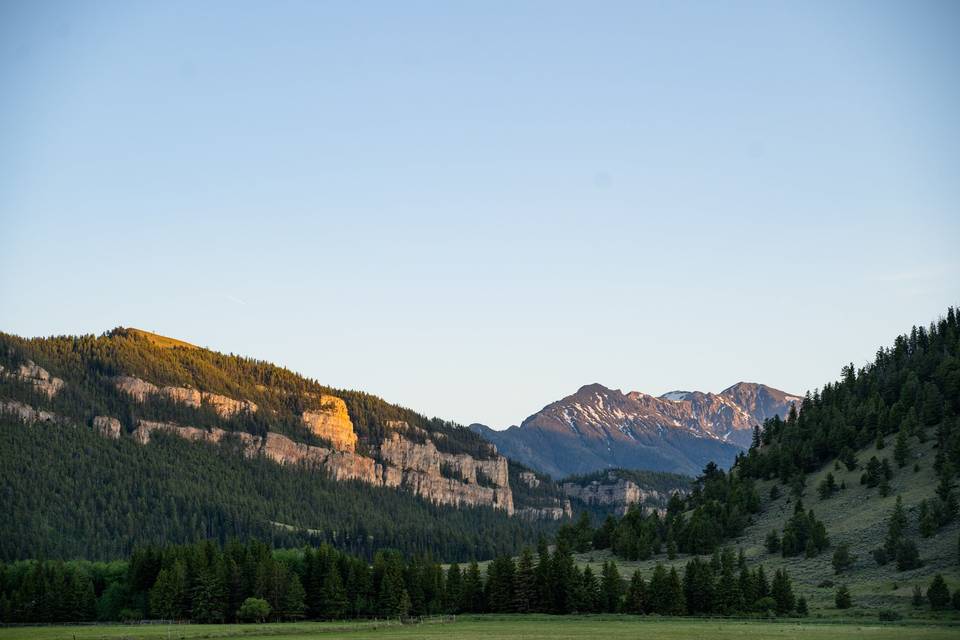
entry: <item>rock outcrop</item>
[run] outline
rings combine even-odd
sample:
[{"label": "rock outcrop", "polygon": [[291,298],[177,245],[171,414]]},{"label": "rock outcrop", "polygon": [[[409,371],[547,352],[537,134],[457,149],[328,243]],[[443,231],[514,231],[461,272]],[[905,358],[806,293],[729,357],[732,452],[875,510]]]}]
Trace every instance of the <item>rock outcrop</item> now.
[{"label": "rock outcrop", "polygon": [[220,417],[228,418],[245,411],[255,412],[259,409],[256,403],[249,400],[239,400],[218,394],[203,392],[189,387],[159,386],[132,376],[119,376],[114,379],[115,387],[141,403],[153,395],[158,395],[179,403],[198,408],[205,404],[210,406]]},{"label": "rock outcrop", "polygon": [[54,397],[65,385],[65,382],[61,379],[51,375],[48,371],[31,361],[28,360],[17,368],[11,371],[6,371],[0,365],[0,372],[7,377],[16,379],[23,382],[33,385],[37,390],[45,394],[50,398]]},{"label": "rock outcrop", "polygon": [[571,518],[573,514],[571,503],[569,499],[563,501],[562,506],[544,507],[524,507],[516,510],[516,514],[523,518],[531,520],[560,520],[564,518]]},{"label": "rock outcrop", "polygon": [[47,422],[59,424],[65,424],[66,420],[57,414],[49,411],[35,409],[34,407],[18,401],[8,400],[6,401],[0,400],[0,413],[11,415],[23,422],[29,423],[36,422]]},{"label": "rock outcrop", "polygon": [[305,426],[313,433],[319,437],[330,442],[335,450],[342,451],[355,452],[358,438],[356,434],[345,403],[341,398],[327,395],[319,395],[321,409],[304,411],[301,418]]},{"label": "rock outcrop", "polygon": [[[631,480],[619,477],[616,473],[611,471],[603,480],[594,480],[584,485],[572,482],[565,482],[562,486],[564,493],[568,496],[589,505],[612,507],[621,514],[626,512],[631,505],[645,503],[659,506],[654,509],[660,511],[670,498],[670,494],[640,486]],[[681,494],[687,492],[678,490]]]},{"label": "rock outcrop", "polygon": [[93,427],[96,432],[105,437],[112,439],[119,439],[122,433],[122,426],[119,420],[113,417],[107,416],[96,416],[93,420]]}]

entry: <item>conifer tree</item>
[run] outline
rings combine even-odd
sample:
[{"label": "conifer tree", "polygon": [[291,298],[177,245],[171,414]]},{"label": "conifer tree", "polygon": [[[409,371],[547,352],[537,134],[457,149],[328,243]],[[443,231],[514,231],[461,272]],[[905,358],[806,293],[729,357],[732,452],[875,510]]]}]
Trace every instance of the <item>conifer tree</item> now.
[{"label": "conifer tree", "polygon": [[848,588],[845,584],[841,584],[837,589],[835,595],[835,605],[837,609],[849,609],[852,605],[852,597]]},{"label": "conifer tree", "polygon": [[931,609],[936,610],[946,609],[950,604],[950,593],[942,574],[938,573],[934,577],[927,591],[927,597],[930,603]]},{"label": "conifer tree", "polygon": [[517,566],[514,589],[514,609],[521,614],[534,610],[536,602],[536,576],[532,553],[528,546],[523,548]]},{"label": "conifer tree", "polygon": [[638,569],[632,574],[627,592],[624,608],[627,613],[642,614],[647,612],[647,589],[640,570]]},{"label": "conifer tree", "polygon": [[776,603],[776,611],[778,615],[785,615],[791,612],[795,606],[795,601],[789,576],[785,569],[778,569],[775,573],[771,586],[771,595]]},{"label": "conifer tree", "polygon": [[459,613],[462,609],[463,598],[462,587],[462,576],[458,563],[452,563],[448,569],[446,580],[446,610],[452,613]]},{"label": "conifer tree", "polygon": [[605,612],[614,613],[618,611],[620,607],[620,602],[623,590],[622,580],[619,572],[614,562],[611,560],[603,564],[602,579],[602,610]]},{"label": "conifer tree", "polygon": [[906,466],[908,460],[910,455],[910,449],[907,432],[905,428],[901,428],[898,433],[894,450],[894,459],[897,463],[898,467],[902,468]]}]

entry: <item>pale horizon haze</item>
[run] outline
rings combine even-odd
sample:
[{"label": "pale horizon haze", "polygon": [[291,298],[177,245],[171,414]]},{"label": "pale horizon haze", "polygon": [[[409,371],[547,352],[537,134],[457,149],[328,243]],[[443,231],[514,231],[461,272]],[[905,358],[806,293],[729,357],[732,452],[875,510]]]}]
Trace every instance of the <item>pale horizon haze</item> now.
[{"label": "pale horizon haze", "polygon": [[797,395],[836,379],[846,362],[862,365],[914,324],[927,324],[960,302],[960,8],[956,2],[655,3],[651,2],[369,2],[0,2],[0,331],[29,336],[96,333],[125,325],[276,363],[334,387],[364,390],[431,416],[504,428],[588,383],[658,395],[675,389],[717,392],[739,381],[761,382]]}]

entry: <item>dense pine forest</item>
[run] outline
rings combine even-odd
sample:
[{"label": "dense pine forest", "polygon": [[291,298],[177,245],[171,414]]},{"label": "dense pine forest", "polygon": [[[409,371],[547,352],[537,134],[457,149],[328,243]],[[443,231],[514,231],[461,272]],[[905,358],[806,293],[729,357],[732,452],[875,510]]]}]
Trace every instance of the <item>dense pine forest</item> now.
[{"label": "dense pine forest", "polygon": [[425,555],[406,558],[396,551],[378,551],[371,563],[327,546],[281,551],[255,541],[245,544],[231,541],[222,547],[209,541],[187,546],[139,548],[126,562],[103,563],[22,561],[0,567],[0,613],[7,622],[113,620],[151,618],[216,622],[421,615],[465,612],[478,613],[539,612],[558,613],[623,612],[671,615],[707,613],[734,614],[751,612],[806,615],[806,603],[793,595],[789,576],[781,571],[768,578],[762,566],[751,570],[727,548],[710,562],[691,561],[681,575],[660,565],[647,577],[637,571],[625,582],[613,561],[605,564],[600,575],[576,567],[570,548],[561,541],[552,553],[542,539],[535,554],[526,547],[517,559],[505,555],[494,559],[483,572],[474,560],[462,568],[455,563],[445,568]]},{"label": "dense pine forest", "polygon": [[[669,615],[708,615],[808,616],[806,598],[795,594],[790,574],[780,569],[767,576],[763,564],[749,569],[743,555],[725,547],[708,560],[692,558],[681,571],[659,564],[646,576],[638,569],[625,581],[613,560],[605,562],[598,576],[590,567],[577,568],[570,547],[561,539],[552,553],[542,538],[536,552],[526,547],[518,557],[500,556],[481,569],[478,563],[442,565],[427,556],[406,557],[397,551],[379,550],[371,562],[341,552],[328,545],[279,551],[259,542],[216,544],[208,541],[191,545],[139,548],[128,560],[108,563],[40,561],[21,561],[0,566],[0,621],[20,623],[160,619],[213,623],[247,621],[419,616],[446,613],[592,613],[596,612]],[[939,574],[932,579],[921,604],[937,611],[960,603],[960,590],[952,595]],[[838,588],[838,607],[849,606],[849,593]]]},{"label": "dense pine forest", "polygon": [[31,557],[109,559],[123,557],[144,544],[184,543],[211,538],[224,542],[232,537],[263,539],[278,547],[328,542],[346,551],[369,559],[378,548],[393,547],[407,554],[430,553],[448,560],[492,557],[534,542],[539,531],[550,532],[554,523],[522,521],[490,508],[461,509],[435,505],[398,490],[374,487],[358,482],[332,480],[316,469],[280,466],[268,460],[247,458],[227,446],[196,443],[158,433],[148,450],[128,439],[107,440],[87,428],[44,424],[26,425],[12,419],[0,422],[0,490],[5,518],[0,519],[0,559],[7,561]]}]

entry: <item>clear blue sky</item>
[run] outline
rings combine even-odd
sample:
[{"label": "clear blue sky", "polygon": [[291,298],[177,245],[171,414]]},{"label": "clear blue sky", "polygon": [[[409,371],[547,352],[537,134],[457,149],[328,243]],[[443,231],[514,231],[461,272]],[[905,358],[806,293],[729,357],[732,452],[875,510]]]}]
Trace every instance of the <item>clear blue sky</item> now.
[{"label": "clear blue sky", "polygon": [[215,348],[275,361],[334,386],[362,389],[440,417],[505,427],[589,382],[656,393],[678,388],[717,391],[739,380],[760,381],[798,394],[835,378],[845,362],[863,363],[899,332],[933,319],[960,296],[960,2],[624,2],[20,2],[0,1],[0,330],[25,335],[102,332],[118,325],[141,327]]}]

